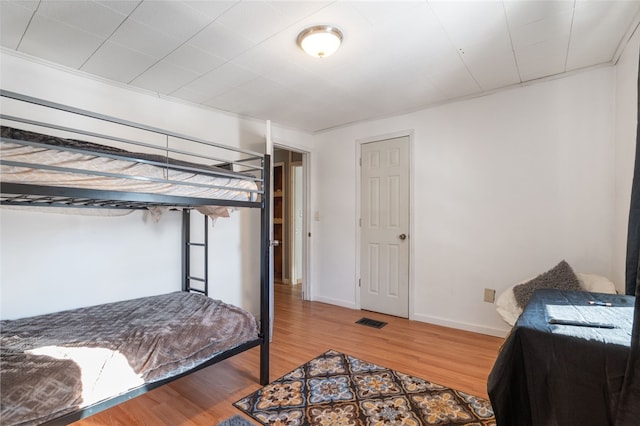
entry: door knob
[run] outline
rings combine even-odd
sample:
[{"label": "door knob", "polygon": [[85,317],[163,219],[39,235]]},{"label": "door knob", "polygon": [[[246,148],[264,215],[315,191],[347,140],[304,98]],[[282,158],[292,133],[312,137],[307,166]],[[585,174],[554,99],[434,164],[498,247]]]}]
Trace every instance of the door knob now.
[{"label": "door knob", "polygon": [[402,233],[404,234],[400,234],[399,237],[401,240],[405,240],[407,238],[406,234]]}]

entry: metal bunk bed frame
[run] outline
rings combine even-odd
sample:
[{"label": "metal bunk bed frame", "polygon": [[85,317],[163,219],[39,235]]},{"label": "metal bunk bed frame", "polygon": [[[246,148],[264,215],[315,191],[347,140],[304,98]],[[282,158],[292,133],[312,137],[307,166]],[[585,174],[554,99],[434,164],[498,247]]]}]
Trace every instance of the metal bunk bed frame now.
[{"label": "metal bunk bed frame", "polygon": [[[271,163],[269,155],[213,143],[160,129],[97,113],[0,89],[0,96],[23,102],[150,132],[253,156],[249,160],[260,159],[261,179],[253,179],[261,183],[262,189],[256,192],[261,196],[254,201],[213,199],[157,194],[23,184],[0,181],[1,203],[6,205],[61,207],[94,207],[120,209],[144,209],[150,206],[182,207],[182,290],[199,292],[208,295],[208,217],[204,215],[204,242],[192,242],[190,228],[190,209],[208,205],[256,208],[261,209],[260,230],[260,310],[258,339],[248,342],[219,354],[190,370],[176,376],[141,386],[127,392],[49,421],[44,424],[65,424],[82,419],[117,405],[179,378],[260,345],[260,368],[259,381],[262,386],[269,383],[270,303],[269,233],[270,223],[270,177]],[[190,270],[190,254],[192,246],[204,248],[204,277],[192,276]],[[1,114],[1,119],[39,125],[44,123]],[[203,282],[203,288],[192,287],[191,280]],[[243,165],[247,159],[227,163]],[[1,159],[0,164],[16,165]],[[86,132],[77,132],[92,136],[97,134]],[[73,130],[56,126],[50,127],[65,130]],[[165,149],[172,152],[183,153],[177,150]],[[106,138],[118,141],[122,139]],[[136,145],[149,146],[142,143]]]}]

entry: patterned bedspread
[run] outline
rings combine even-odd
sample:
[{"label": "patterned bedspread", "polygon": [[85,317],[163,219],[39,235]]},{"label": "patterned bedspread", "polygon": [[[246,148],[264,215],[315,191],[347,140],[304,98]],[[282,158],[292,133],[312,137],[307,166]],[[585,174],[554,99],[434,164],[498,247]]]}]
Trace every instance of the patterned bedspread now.
[{"label": "patterned bedspread", "polygon": [[169,294],[101,305],[23,319],[0,321],[0,355],[2,364],[0,370],[0,424],[37,424],[125,392],[140,385],[172,377],[195,367],[219,353],[258,338],[258,328],[254,317],[246,311],[199,294],[178,292]]}]

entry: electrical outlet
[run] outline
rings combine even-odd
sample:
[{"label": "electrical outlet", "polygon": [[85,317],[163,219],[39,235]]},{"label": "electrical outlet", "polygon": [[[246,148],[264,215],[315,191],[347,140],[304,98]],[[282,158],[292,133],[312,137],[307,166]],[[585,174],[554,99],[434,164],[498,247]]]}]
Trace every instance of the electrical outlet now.
[{"label": "electrical outlet", "polygon": [[495,289],[485,288],[484,291],[484,299],[482,299],[486,302],[493,303],[495,300]]}]

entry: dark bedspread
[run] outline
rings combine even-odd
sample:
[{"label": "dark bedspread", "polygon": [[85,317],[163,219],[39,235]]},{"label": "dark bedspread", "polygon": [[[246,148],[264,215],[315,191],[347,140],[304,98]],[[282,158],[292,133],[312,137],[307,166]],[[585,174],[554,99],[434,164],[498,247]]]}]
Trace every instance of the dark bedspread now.
[{"label": "dark bedspread", "polygon": [[[488,380],[488,391],[494,410],[498,426],[526,426],[555,425],[559,426],[586,425],[604,426],[613,424],[629,354],[635,298],[630,296],[553,290],[537,290],[503,345]],[[604,328],[569,325],[558,325],[549,323],[551,318],[612,324],[615,328]],[[589,304],[589,301],[611,303],[611,307]]]},{"label": "dark bedspread", "polygon": [[0,423],[5,424],[36,424],[117,395],[144,384],[168,378],[193,368],[221,352],[258,338],[257,324],[253,316],[246,311],[199,294],[177,292],[169,294],[101,305],[23,319],[0,321],[0,353],[1,359],[0,380],[1,402]]}]

